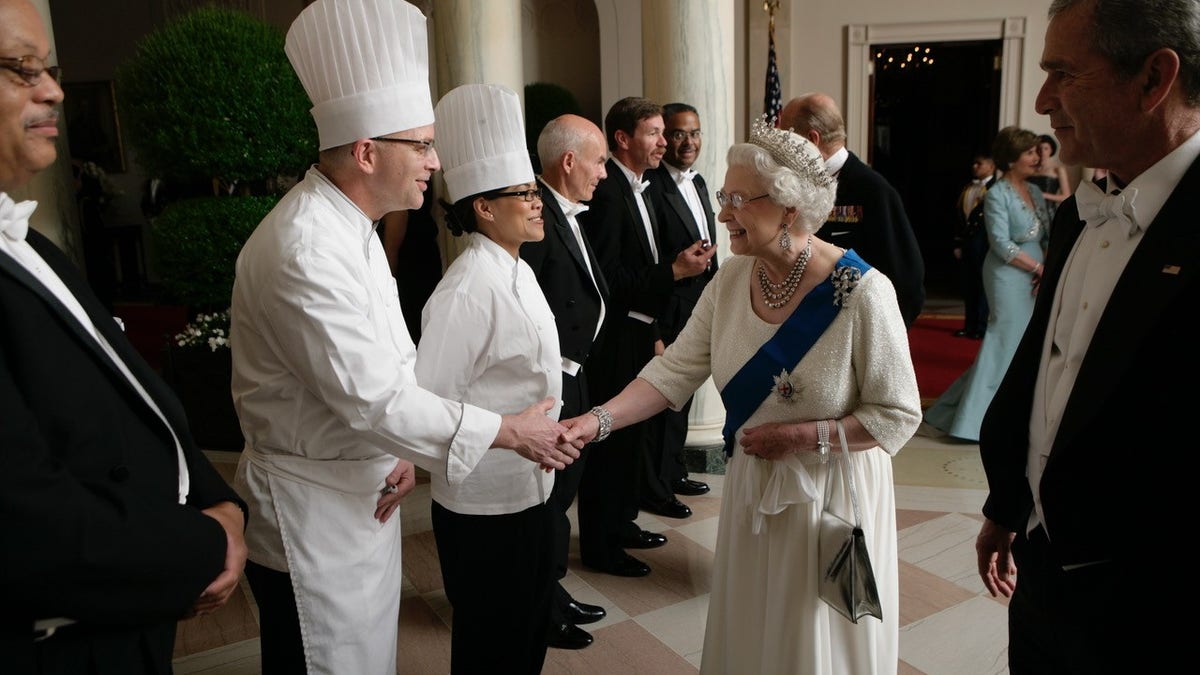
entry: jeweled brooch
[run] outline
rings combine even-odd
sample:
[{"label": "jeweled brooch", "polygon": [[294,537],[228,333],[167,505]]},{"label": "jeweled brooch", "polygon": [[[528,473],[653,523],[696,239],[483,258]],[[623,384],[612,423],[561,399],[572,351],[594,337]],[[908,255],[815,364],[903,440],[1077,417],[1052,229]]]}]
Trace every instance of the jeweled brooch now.
[{"label": "jeweled brooch", "polygon": [[846,299],[862,277],[860,270],[855,267],[844,265],[835,269],[832,275],[832,281],[834,288],[834,304],[841,307]]},{"label": "jeweled brooch", "polygon": [[785,370],[781,370],[781,372],[778,376],[774,376],[774,391],[776,395],[781,401],[789,403],[794,403],[794,395],[798,392],[798,387],[793,384],[789,373]]}]

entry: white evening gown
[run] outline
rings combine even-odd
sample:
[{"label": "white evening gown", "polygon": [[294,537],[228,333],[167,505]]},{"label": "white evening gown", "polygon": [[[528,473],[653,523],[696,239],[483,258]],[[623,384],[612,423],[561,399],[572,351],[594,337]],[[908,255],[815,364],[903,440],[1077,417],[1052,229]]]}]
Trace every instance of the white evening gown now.
[{"label": "white evening gown", "polygon": [[[889,280],[873,269],[860,280],[831,324],[789,375],[798,392],[788,402],[772,393],[742,428],[773,422],[837,419],[852,413],[880,443],[880,447],[850,454],[870,553],[885,619],[864,618],[854,625],[826,606],[817,594],[817,530],[828,467],[817,463],[815,453],[801,452],[776,463],[758,460],[736,448],[726,470],[701,671],[704,675],[757,673],[822,674],[896,673],[898,660],[898,560],[891,458],[915,432],[921,418],[920,402],[905,329]],[[751,309],[749,294],[753,258],[731,257],[707,288],[684,332],[663,357],[654,360],[640,374],[673,402],[684,402],[711,372],[719,390],[779,327],[760,320]],[[850,513],[849,498],[833,501],[840,513]]]}]

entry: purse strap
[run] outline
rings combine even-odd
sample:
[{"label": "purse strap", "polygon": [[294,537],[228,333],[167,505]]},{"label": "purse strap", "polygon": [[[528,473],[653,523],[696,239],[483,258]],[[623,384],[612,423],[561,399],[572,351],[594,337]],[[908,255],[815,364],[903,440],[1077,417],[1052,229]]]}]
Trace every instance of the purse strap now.
[{"label": "purse strap", "polygon": [[[835,420],[836,427],[843,457],[833,457],[833,464],[841,467],[841,471],[845,478],[852,504],[855,527],[861,527],[861,515],[853,473],[850,467],[850,455],[843,425],[840,420]],[[827,479],[824,506],[828,510],[831,492],[830,485],[835,467],[831,467]]]}]

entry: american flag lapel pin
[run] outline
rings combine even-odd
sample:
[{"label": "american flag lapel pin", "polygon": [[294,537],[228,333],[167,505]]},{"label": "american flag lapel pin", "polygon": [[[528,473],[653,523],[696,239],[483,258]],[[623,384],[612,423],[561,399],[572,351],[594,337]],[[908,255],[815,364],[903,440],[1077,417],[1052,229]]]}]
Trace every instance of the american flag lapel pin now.
[{"label": "american flag lapel pin", "polygon": [[1163,274],[1178,275],[1181,270],[1180,266],[1168,264],[1163,266],[1162,271]]}]

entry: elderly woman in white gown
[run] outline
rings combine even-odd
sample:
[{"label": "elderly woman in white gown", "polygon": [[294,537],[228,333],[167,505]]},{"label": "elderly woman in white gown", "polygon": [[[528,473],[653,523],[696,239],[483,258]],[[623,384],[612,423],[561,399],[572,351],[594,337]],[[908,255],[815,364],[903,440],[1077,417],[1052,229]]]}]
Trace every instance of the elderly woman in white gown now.
[{"label": "elderly woman in white gown", "polygon": [[[898,661],[898,573],[895,505],[891,458],[913,435],[921,419],[920,401],[903,321],[891,282],[854,253],[819,240],[814,235],[832,209],[836,187],[815,147],[801,136],[755,122],[748,142],[730,148],[724,185],[716,195],[734,254],[706,289],[680,338],[616,397],[586,414],[565,422],[573,439],[589,440],[682,404],[711,374],[726,407],[727,464],[701,673],[895,673]],[[881,600],[883,621],[864,617],[855,625],[823,603],[818,596],[818,527],[830,464],[822,461],[822,445],[838,420],[845,429],[869,552]],[[840,513],[850,513],[849,500],[840,489],[831,506]]]}]

